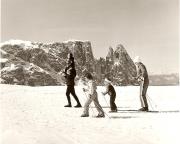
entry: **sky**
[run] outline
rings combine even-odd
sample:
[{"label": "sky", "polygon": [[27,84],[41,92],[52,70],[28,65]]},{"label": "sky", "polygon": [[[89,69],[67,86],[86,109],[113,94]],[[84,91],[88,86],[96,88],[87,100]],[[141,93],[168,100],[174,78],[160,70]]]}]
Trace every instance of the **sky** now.
[{"label": "sky", "polygon": [[17,39],[44,42],[52,42],[56,41],[61,42],[70,39],[87,40],[91,41],[92,45],[93,53],[96,58],[103,57],[107,55],[109,47],[111,46],[115,49],[118,44],[122,44],[126,49],[132,59],[137,55],[141,57],[142,61],[146,66],[150,73],[178,73],[179,69],[179,0],[1,0],[1,41],[3,42],[10,39]]}]

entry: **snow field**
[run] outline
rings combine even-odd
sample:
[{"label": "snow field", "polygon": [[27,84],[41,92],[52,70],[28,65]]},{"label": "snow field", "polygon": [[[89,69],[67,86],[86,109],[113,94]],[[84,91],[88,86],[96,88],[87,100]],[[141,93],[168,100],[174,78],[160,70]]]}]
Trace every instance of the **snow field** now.
[{"label": "snow field", "polygon": [[[163,86],[154,87],[154,86],[149,87],[148,92],[149,97],[153,100],[152,104],[155,112],[137,112],[136,110],[140,107],[139,94],[139,87],[115,87],[117,94],[116,103],[118,107],[118,113],[108,113],[109,109],[101,93],[105,87],[98,87],[99,101],[105,112],[112,118],[110,119],[107,117],[98,119],[91,116],[97,114],[95,107],[93,108],[94,114],[90,108],[90,117],[86,118],[81,118],[80,115],[82,114],[83,108],[64,108],[64,106],[67,102],[65,94],[66,87],[60,86],[34,87],[10,85],[0,85],[1,90],[0,101],[0,121],[1,135],[0,139],[3,144],[54,144],[58,143],[67,144],[97,144],[101,143],[116,144],[145,144],[167,144],[171,143],[175,144],[179,144],[179,139],[180,127],[179,122],[180,118],[179,111],[179,86],[171,86],[167,87]],[[82,91],[82,87],[74,87],[82,105],[84,105],[86,98]],[[76,104],[73,98],[71,98],[73,106]],[[109,97],[107,94],[105,97],[109,103]]]}]

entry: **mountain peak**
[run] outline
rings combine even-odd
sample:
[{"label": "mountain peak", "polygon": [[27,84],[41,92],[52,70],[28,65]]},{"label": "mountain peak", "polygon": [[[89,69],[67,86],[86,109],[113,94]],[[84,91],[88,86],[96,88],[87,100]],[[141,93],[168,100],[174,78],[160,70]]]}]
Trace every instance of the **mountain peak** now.
[{"label": "mountain peak", "polygon": [[75,43],[76,42],[91,42],[88,40],[82,40],[72,39],[68,39],[70,40],[63,41],[63,43],[67,43],[71,42]]},{"label": "mountain peak", "polygon": [[106,72],[110,74],[115,84],[120,85],[126,85],[133,84],[134,82],[132,79],[133,76],[135,76],[136,72],[135,66],[132,60],[126,50],[122,44],[118,44],[116,47],[115,52],[110,46],[108,54],[106,58],[107,62],[107,68]]},{"label": "mountain peak", "polygon": [[116,51],[115,49],[116,52],[120,52],[123,53],[121,52],[127,53],[127,52],[123,45],[122,44],[118,44],[116,47]]}]

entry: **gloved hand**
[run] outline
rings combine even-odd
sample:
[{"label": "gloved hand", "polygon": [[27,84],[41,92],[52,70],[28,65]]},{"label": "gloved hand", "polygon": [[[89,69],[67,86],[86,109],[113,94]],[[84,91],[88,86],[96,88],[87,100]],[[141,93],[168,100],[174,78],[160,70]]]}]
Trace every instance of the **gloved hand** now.
[{"label": "gloved hand", "polygon": [[138,80],[138,82],[140,82],[144,81],[144,78],[143,77],[139,77]]}]

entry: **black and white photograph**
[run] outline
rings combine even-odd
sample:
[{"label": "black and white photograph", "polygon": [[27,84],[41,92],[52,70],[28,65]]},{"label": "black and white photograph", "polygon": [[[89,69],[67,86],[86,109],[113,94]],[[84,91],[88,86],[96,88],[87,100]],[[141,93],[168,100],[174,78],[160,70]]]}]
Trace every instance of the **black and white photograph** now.
[{"label": "black and white photograph", "polygon": [[180,0],[1,0],[0,7],[0,112],[0,144],[179,144],[180,124],[180,28]]}]

